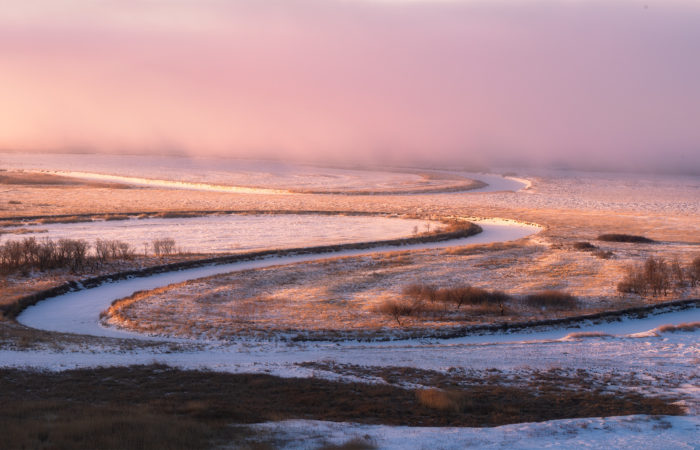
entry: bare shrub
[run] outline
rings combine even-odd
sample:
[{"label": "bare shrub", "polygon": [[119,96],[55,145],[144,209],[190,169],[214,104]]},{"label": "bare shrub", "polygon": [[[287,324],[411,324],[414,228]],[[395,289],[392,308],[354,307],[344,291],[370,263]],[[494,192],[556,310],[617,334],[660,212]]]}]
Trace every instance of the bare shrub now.
[{"label": "bare shrub", "polygon": [[125,242],[118,241],[116,256],[117,259],[131,260],[135,257],[136,251],[134,247],[129,244]]},{"label": "bare shrub", "polygon": [[84,270],[89,266],[95,267],[95,265],[111,259],[131,259],[134,255],[134,250],[128,243],[117,241],[97,240],[93,247],[86,240],[74,239],[60,239],[56,241],[47,238],[40,241],[33,237],[29,237],[21,240],[7,241],[0,245],[0,273],[20,272],[27,275],[31,270],[38,270],[43,271],[62,268],[74,271]]},{"label": "bare shrub", "polygon": [[649,257],[644,264],[644,277],[653,295],[666,295],[671,285],[671,270],[669,266],[663,258],[659,258]]},{"label": "bare shrub", "polygon": [[642,296],[652,295],[656,296],[663,295],[674,289],[681,289],[687,286],[694,287],[700,278],[700,258],[696,258],[689,266],[684,268],[678,260],[674,260],[670,265],[664,258],[648,257],[643,264],[628,266],[626,275],[617,287],[618,291],[625,293],[633,293]]},{"label": "bare shrub", "polygon": [[635,294],[642,296],[646,296],[648,289],[647,283],[644,276],[643,271],[640,266],[635,266],[631,265],[626,268],[626,274],[622,281],[617,284],[617,290],[622,293]]},{"label": "bare shrub", "polygon": [[464,305],[501,305],[511,300],[511,297],[502,291],[491,291],[481,288],[465,285],[437,289],[433,286],[420,284],[412,284],[405,287],[402,292],[404,296],[411,298],[415,301],[428,301],[432,303],[436,302],[455,305],[456,309],[460,309]]},{"label": "bare shrub", "polygon": [[452,288],[443,288],[438,291],[438,296],[440,300],[446,303],[450,303],[455,305],[457,309],[464,305],[495,305],[502,304],[510,300],[510,296],[501,291],[490,291],[480,288],[466,285]]},{"label": "bare shrub", "polygon": [[94,246],[95,256],[98,262],[105,262],[109,260],[131,260],[135,255],[135,249],[128,243],[117,240],[107,240],[97,239]]},{"label": "bare shrub", "polygon": [[415,283],[407,286],[402,290],[403,295],[414,299],[419,300],[428,301],[433,303],[437,301],[437,288],[431,285]]},{"label": "bare shrub", "polygon": [[106,262],[110,257],[110,250],[109,241],[100,239],[97,239],[94,246],[96,259],[100,262]]},{"label": "bare shrub", "polygon": [[161,238],[159,239],[154,239],[152,242],[153,251],[155,255],[159,257],[166,256],[174,254],[175,250],[175,240],[171,238]]},{"label": "bare shrub", "polygon": [[691,287],[695,287],[700,281],[700,255],[699,257],[694,258],[687,270],[688,281]]},{"label": "bare shrub", "polygon": [[393,299],[389,298],[384,300],[376,307],[376,311],[385,314],[392,316],[399,326],[401,326],[401,317],[417,315],[423,311],[423,304],[419,301],[408,301],[404,299]]},{"label": "bare shrub", "polygon": [[578,301],[576,297],[565,292],[554,290],[546,290],[544,291],[528,295],[524,298],[524,301],[528,306],[547,309],[574,309],[578,308]]},{"label": "bare shrub", "polygon": [[671,262],[670,266],[670,270],[676,287],[682,287],[686,285],[686,270],[682,266],[679,260],[676,258]]},{"label": "bare shrub", "polygon": [[75,271],[84,267],[87,260],[87,253],[90,245],[85,240],[59,239],[57,244],[58,252],[65,264]]}]

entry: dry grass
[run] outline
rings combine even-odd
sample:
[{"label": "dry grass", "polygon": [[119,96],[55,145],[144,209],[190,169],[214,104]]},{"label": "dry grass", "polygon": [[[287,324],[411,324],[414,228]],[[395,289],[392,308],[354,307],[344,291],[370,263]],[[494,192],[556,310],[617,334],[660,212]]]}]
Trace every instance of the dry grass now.
[{"label": "dry grass", "polygon": [[576,332],[567,334],[564,339],[580,339],[591,338],[610,337],[611,335],[607,333],[601,332]]},{"label": "dry grass", "polygon": [[465,395],[461,392],[453,390],[450,391],[434,388],[422,389],[416,391],[416,397],[419,404],[428,408],[445,412],[458,413],[463,409],[466,399]]},{"label": "dry grass", "polygon": [[669,324],[658,327],[656,330],[661,333],[672,332],[692,332],[696,330],[700,329],[700,322],[691,322],[687,323],[683,323],[675,325]]},{"label": "dry grass", "polygon": [[496,243],[473,245],[466,246],[450,247],[442,250],[443,254],[454,256],[466,256],[513,249],[521,247],[523,245],[515,242],[514,242],[496,242]]},{"label": "dry grass", "polygon": [[76,223],[90,221],[84,217],[80,216],[68,216],[66,217],[51,217],[41,218],[34,221],[34,223],[39,224],[51,224],[72,223]]},{"label": "dry grass", "polygon": [[[293,419],[343,421],[373,424],[421,426],[492,426],[514,423],[580,417],[598,417],[634,414],[681,414],[680,408],[669,399],[650,398],[634,393],[605,394],[595,390],[585,391],[562,388],[561,378],[551,375],[527,386],[505,386],[489,383],[478,386],[416,391],[385,384],[346,383],[313,378],[297,379],[258,375],[176,370],[162,366],[134,366],[130,367],[71,370],[62,372],[37,372],[0,368],[0,434],[4,448],[135,448],[175,449],[190,448],[209,448],[226,443],[230,445],[250,445],[252,436],[229,424],[246,424]],[[357,448],[358,442],[350,442],[346,448]]]}]

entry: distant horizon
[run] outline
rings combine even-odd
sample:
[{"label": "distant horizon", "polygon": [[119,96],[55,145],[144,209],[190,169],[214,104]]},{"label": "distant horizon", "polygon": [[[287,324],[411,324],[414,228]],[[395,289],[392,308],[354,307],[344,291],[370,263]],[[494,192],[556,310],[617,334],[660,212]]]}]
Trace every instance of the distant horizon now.
[{"label": "distant horizon", "polygon": [[[700,168],[696,169],[667,168],[663,169],[641,168],[633,168],[587,165],[579,165],[553,162],[546,164],[519,163],[485,165],[473,164],[466,161],[435,161],[431,162],[409,161],[402,164],[394,162],[371,161],[333,160],[292,158],[278,155],[260,156],[254,156],[218,154],[194,154],[171,152],[156,152],[146,153],[142,152],[96,151],[81,149],[70,151],[64,149],[51,151],[47,150],[28,151],[24,150],[0,149],[0,159],[3,154],[50,155],[96,155],[133,157],[153,157],[195,159],[214,159],[268,162],[284,164],[292,164],[333,168],[365,170],[399,169],[450,170],[483,173],[490,172],[497,173],[515,170],[576,172],[610,174],[674,175],[700,177]],[[0,171],[6,169],[0,165]]]}]

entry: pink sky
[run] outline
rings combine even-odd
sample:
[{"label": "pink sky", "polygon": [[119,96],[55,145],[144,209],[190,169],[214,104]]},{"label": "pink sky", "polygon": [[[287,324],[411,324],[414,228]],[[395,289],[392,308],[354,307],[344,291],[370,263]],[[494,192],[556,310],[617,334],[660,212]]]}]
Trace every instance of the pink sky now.
[{"label": "pink sky", "polygon": [[4,5],[0,12],[0,148],[42,150],[81,148],[136,152],[174,150],[196,153],[308,157],[358,158],[378,155],[388,160],[414,159],[487,163],[520,162],[604,165],[633,161],[632,165],[675,167],[700,171],[700,2],[667,0],[538,1],[518,0],[463,1],[215,0],[151,0],[145,1],[27,0]]}]

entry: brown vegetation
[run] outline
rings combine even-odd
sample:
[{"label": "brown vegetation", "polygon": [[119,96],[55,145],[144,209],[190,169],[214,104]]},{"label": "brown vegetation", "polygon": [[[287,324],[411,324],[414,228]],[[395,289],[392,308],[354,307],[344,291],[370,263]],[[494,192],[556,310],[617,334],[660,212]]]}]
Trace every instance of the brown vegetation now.
[{"label": "brown vegetation", "polygon": [[570,294],[561,291],[551,290],[547,290],[537,293],[527,295],[524,300],[527,305],[534,307],[546,309],[564,309],[569,310],[578,308],[578,301],[576,297]]},{"label": "brown vegetation", "polygon": [[700,329],[700,322],[691,322],[689,323],[681,323],[676,325],[670,324],[661,326],[657,328],[657,331],[662,333],[667,332],[692,332],[696,330]]},{"label": "brown vegetation", "polygon": [[406,301],[403,299],[386,299],[377,306],[376,311],[382,313],[389,315],[396,321],[399,326],[401,326],[401,317],[406,316],[418,315],[424,311],[424,305],[418,301]]},{"label": "brown vegetation", "polygon": [[171,255],[175,253],[175,240],[171,238],[162,238],[158,239],[154,239],[152,242],[152,246],[154,255],[158,257]]},{"label": "brown vegetation", "polygon": [[504,424],[578,417],[594,417],[636,414],[682,414],[681,409],[670,400],[646,397],[635,393],[606,394],[594,390],[586,391],[565,389],[558,378],[522,387],[491,384],[450,389],[449,394],[426,394],[386,384],[346,383],[315,378],[280,378],[268,375],[234,374],[171,369],[164,366],[134,366],[47,372],[0,369],[0,398],[4,399],[0,413],[0,432],[4,448],[93,448],[174,449],[215,447],[222,444],[242,445],[250,435],[241,434],[241,429],[229,425],[296,419],[347,421],[375,424],[423,426],[495,426]]},{"label": "brown vegetation", "polygon": [[603,241],[612,242],[635,243],[654,243],[655,241],[651,239],[647,238],[643,236],[624,234],[618,234],[615,233],[611,234],[603,234],[598,236],[598,240]]},{"label": "brown vegetation", "polygon": [[433,303],[437,302],[445,304],[450,304],[454,305],[456,309],[460,309],[462,305],[500,305],[513,299],[503,291],[490,291],[481,288],[465,285],[443,288],[436,288],[433,286],[422,284],[412,284],[407,286],[403,290],[403,295],[417,301],[427,301]]},{"label": "brown vegetation", "polygon": [[583,251],[592,251],[597,249],[598,247],[594,245],[589,242],[585,242],[581,241],[583,242],[575,242],[572,247],[576,250]]},{"label": "brown vegetation", "polygon": [[466,400],[465,395],[461,392],[454,390],[445,390],[434,388],[422,389],[416,391],[416,397],[419,403],[424,406],[429,408],[447,412],[456,413],[460,412]]},{"label": "brown vegetation", "polygon": [[59,239],[55,241],[48,238],[41,240],[31,237],[20,240],[9,240],[0,245],[0,273],[22,272],[26,273],[32,270],[44,271],[61,268],[76,271],[91,268],[95,269],[101,264],[109,260],[118,259],[130,259],[134,257],[134,252],[130,245],[124,242],[98,239],[94,245],[94,253],[90,253],[91,245],[86,241],[77,239]]},{"label": "brown vegetation", "polygon": [[671,291],[678,290],[688,287],[695,287],[700,279],[700,257],[696,257],[689,265],[684,268],[677,259],[669,263],[663,258],[650,256],[642,265],[631,265],[627,267],[627,272],[624,278],[617,286],[618,291],[622,293],[633,293],[643,297],[649,295],[657,296],[666,295]]},{"label": "brown vegetation", "polygon": [[[376,308],[377,312],[391,315],[401,327],[401,317],[410,317],[430,316],[436,318],[455,318],[454,313],[460,311],[462,306],[469,306],[469,309],[464,311],[464,318],[476,314],[505,315],[507,305],[515,303],[517,298],[497,290],[490,291],[486,289],[465,285],[443,288],[437,288],[430,285],[415,283],[406,286],[402,292],[403,296],[398,298],[388,298],[380,302]],[[564,311],[575,310],[579,308],[579,302],[573,295],[559,291],[550,290],[527,295],[521,299],[522,305],[531,308]],[[448,305],[454,306],[453,313],[448,310]]]}]

